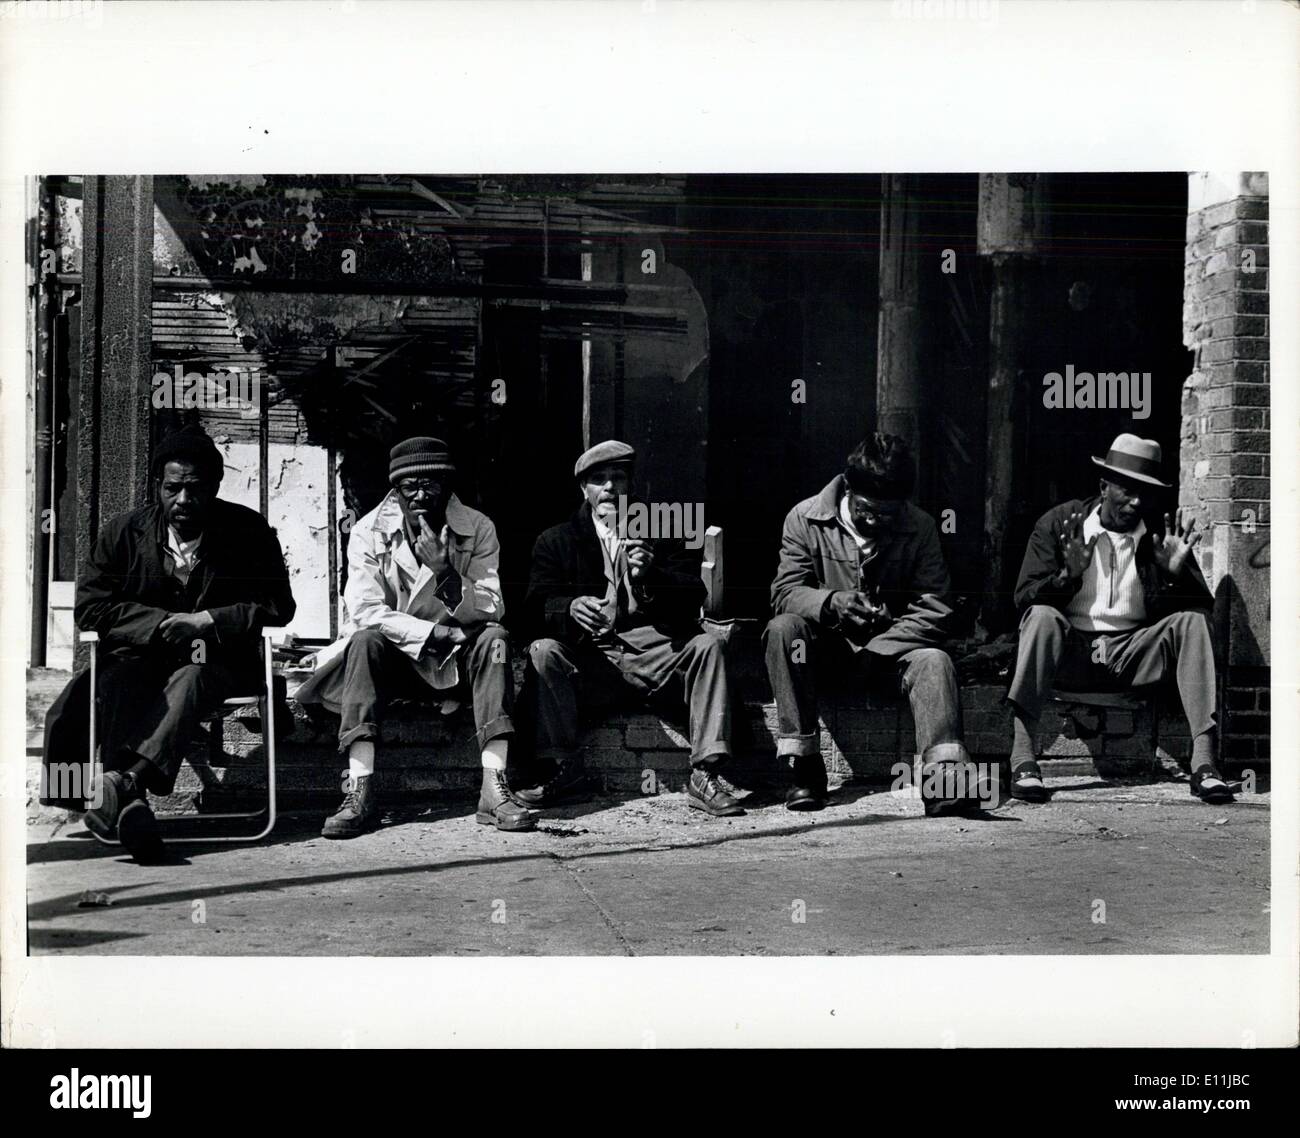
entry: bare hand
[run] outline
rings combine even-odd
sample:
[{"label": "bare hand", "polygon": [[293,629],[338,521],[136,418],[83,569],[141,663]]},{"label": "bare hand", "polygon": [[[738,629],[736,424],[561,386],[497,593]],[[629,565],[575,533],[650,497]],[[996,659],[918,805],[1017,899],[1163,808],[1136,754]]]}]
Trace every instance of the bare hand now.
[{"label": "bare hand", "polygon": [[604,602],[593,596],[581,596],[574,599],[569,606],[570,614],[578,625],[590,635],[597,636],[604,632],[607,625]]},{"label": "bare hand", "polygon": [[838,590],[832,593],[830,603],[830,612],[833,617],[833,623],[846,628],[858,628],[867,626],[875,621],[878,611],[861,593],[847,590]]},{"label": "bare hand", "polygon": [[1178,507],[1172,526],[1170,517],[1167,513],[1163,515],[1163,533],[1153,541],[1153,558],[1158,567],[1173,577],[1178,575],[1184,568],[1191,551],[1203,536],[1190,512],[1184,513],[1184,508]]},{"label": "bare hand", "polygon": [[158,625],[157,634],[167,645],[176,648],[188,647],[194,640],[202,638],[212,625],[212,618],[205,612],[197,613],[174,613],[169,615]]},{"label": "bare hand", "polygon": [[1091,562],[1096,543],[1100,535],[1095,535],[1089,542],[1083,539],[1083,516],[1075,511],[1068,518],[1059,536],[1065,570],[1069,578],[1076,579],[1083,576]]},{"label": "bare hand", "polygon": [[644,539],[629,539],[626,545],[626,549],[629,566],[629,575],[633,580],[642,578],[654,563],[654,553],[652,548]]},{"label": "bare hand", "polygon": [[429,526],[424,516],[419,516],[420,534],[416,537],[415,552],[419,561],[431,570],[436,577],[441,576],[448,566],[447,550],[449,533],[445,524],[439,534],[435,534]]}]

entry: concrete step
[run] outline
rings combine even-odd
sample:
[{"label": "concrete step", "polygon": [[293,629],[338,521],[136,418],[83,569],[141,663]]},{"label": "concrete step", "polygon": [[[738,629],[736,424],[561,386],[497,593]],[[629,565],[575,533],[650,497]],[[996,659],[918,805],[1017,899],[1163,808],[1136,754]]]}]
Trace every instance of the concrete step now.
[{"label": "concrete step", "polygon": [[[447,719],[425,705],[397,705],[387,720],[378,774],[385,792],[404,797],[471,792],[478,784],[480,764],[468,707]],[[611,792],[682,791],[689,776],[689,744],[682,725],[645,712],[617,712],[593,720],[582,735],[587,768],[598,785]],[[913,762],[913,726],[906,704],[880,692],[826,694],[821,701],[821,752],[831,782],[853,779],[887,784],[899,775],[898,762]],[[1083,707],[1060,703],[1043,716],[1043,768],[1048,775],[1144,776],[1154,769],[1146,709]],[[203,791],[205,803],[245,802],[260,795],[265,784],[265,761],[257,713],[234,712],[201,736],[188,754],[174,795],[158,804],[161,811],[190,809],[195,795]],[[334,729],[328,720],[316,722],[292,702],[292,728],[277,746],[277,783],[283,808],[316,808],[337,801],[346,764],[337,751]],[[732,766],[738,781],[756,784],[780,782],[786,776],[774,757],[778,715],[771,700],[745,703],[737,732],[737,754]],[[1010,749],[1011,725],[999,685],[972,685],[962,690],[967,747],[977,760],[1002,762]],[[1172,770],[1189,749],[1185,723],[1172,716],[1162,717],[1160,766]],[[28,767],[29,816],[45,815],[37,803],[40,763],[33,758]]]}]

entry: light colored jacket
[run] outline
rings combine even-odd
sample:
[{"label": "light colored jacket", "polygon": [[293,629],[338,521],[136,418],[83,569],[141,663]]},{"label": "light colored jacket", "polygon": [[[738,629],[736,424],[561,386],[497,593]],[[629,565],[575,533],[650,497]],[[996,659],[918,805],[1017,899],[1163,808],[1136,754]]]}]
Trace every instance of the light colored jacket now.
[{"label": "light colored jacket", "polygon": [[411,659],[421,677],[433,688],[446,689],[458,683],[458,651],[424,651],[436,624],[456,624],[471,632],[476,625],[501,622],[505,612],[499,577],[499,543],[493,523],[486,515],[464,505],[453,493],[446,508],[450,564],[461,580],[462,597],[453,612],[438,594],[433,571],[419,563],[403,534],[403,518],[396,491],[391,491],[378,506],[355,523],[348,541],[348,579],[343,593],[344,619],[340,638],[317,654],[316,668],[297,698],[309,698],[322,679],[339,665],[351,636],[362,628],[375,628]]}]

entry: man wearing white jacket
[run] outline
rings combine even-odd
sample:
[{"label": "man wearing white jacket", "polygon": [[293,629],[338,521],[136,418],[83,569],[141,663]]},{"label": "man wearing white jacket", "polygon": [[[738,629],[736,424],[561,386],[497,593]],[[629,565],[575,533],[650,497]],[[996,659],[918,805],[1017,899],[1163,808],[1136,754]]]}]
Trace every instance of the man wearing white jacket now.
[{"label": "man wearing white jacket", "polygon": [[295,695],[299,703],[317,703],[340,715],[339,750],[348,757],[349,775],[342,807],[326,821],[322,834],[327,838],[352,838],[378,827],[381,814],[372,781],[384,707],[392,697],[467,688],[472,692],[477,744],[482,755],[483,779],[476,820],[509,831],[533,830],[536,814],[513,799],[505,780],[513,691],[508,634],[501,624],[504,611],[498,571],[499,543],[491,520],[463,504],[450,490],[454,468],[445,442],[417,436],[400,443],[390,451],[390,493],[352,528],[348,546],[348,577],[343,596],[347,615],[346,636],[318,654],[314,674]]}]

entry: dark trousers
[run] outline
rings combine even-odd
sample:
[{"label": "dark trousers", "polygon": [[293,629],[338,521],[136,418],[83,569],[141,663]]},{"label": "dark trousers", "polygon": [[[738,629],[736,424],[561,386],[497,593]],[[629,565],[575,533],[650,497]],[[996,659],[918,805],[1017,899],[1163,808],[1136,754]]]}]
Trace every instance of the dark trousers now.
[{"label": "dark trousers", "polygon": [[[352,635],[344,652],[339,741],[339,751],[345,751],[352,742],[361,739],[380,739],[383,712],[392,698],[428,698],[433,691],[422,679],[410,659],[376,628],[365,628]],[[508,634],[501,625],[488,624],[463,648],[460,664],[461,682],[446,695],[468,688],[472,698],[477,741],[480,751],[491,739],[512,736],[513,683]]]},{"label": "dark trousers", "polygon": [[1216,673],[1208,621],[1204,613],[1189,611],[1177,612],[1134,630],[1111,633],[1083,632],[1072,627],[1064,613],[1052,606],[1033,605],[1022,616],[1015,674],[1006,698],[1028,719],[1038,719],[1044,702],[1053,688],[1078,691],[1112,690],[1156,684],[1173,674],[1193,738],[1215,728]]},{"label": "dark trousers", "polygon": [[104,770],[125,770],[144,757],[150,764],[142,779],[144,787],[153,794],[164,795],[172,791],[186,749],[201,722],[219,708],[227,697],[256,691],[256,679],[241,683],[232,669],[218,661],[177,666],[173,659],[110,659],[98,674],[98,729]]},{"label": "dark trousers", "polygon": [[768,674],[778,712],[778,756],[819,755],[817,687],[817,672],[847,674],[867,683],[898,681],[909,700],[915,725],[915,750],[921,754],[936,744],[963,741],[960,696],[953,662],[945,650],[922,645],[894,657],[884,657],[865,650],[854,654],[840,633],[820,627],[801,616],[787,613],[773,617],[762,634]]},{"label": "dark trousers", "polygon": [[526,686],[532,694],[531,714],[535,723],[538,759],[559,763],[577,756],[579,701],[605,701],[633,695],[656,701],[685,703],[688,713],[692,765],[701,765],[725,757],[731,753],[731,719],[725,641],[706,631],[683,642],[647,625],[619,634],[618,642],[575,647],[551,638],[536,639],[528,648],[532,673]]}]

